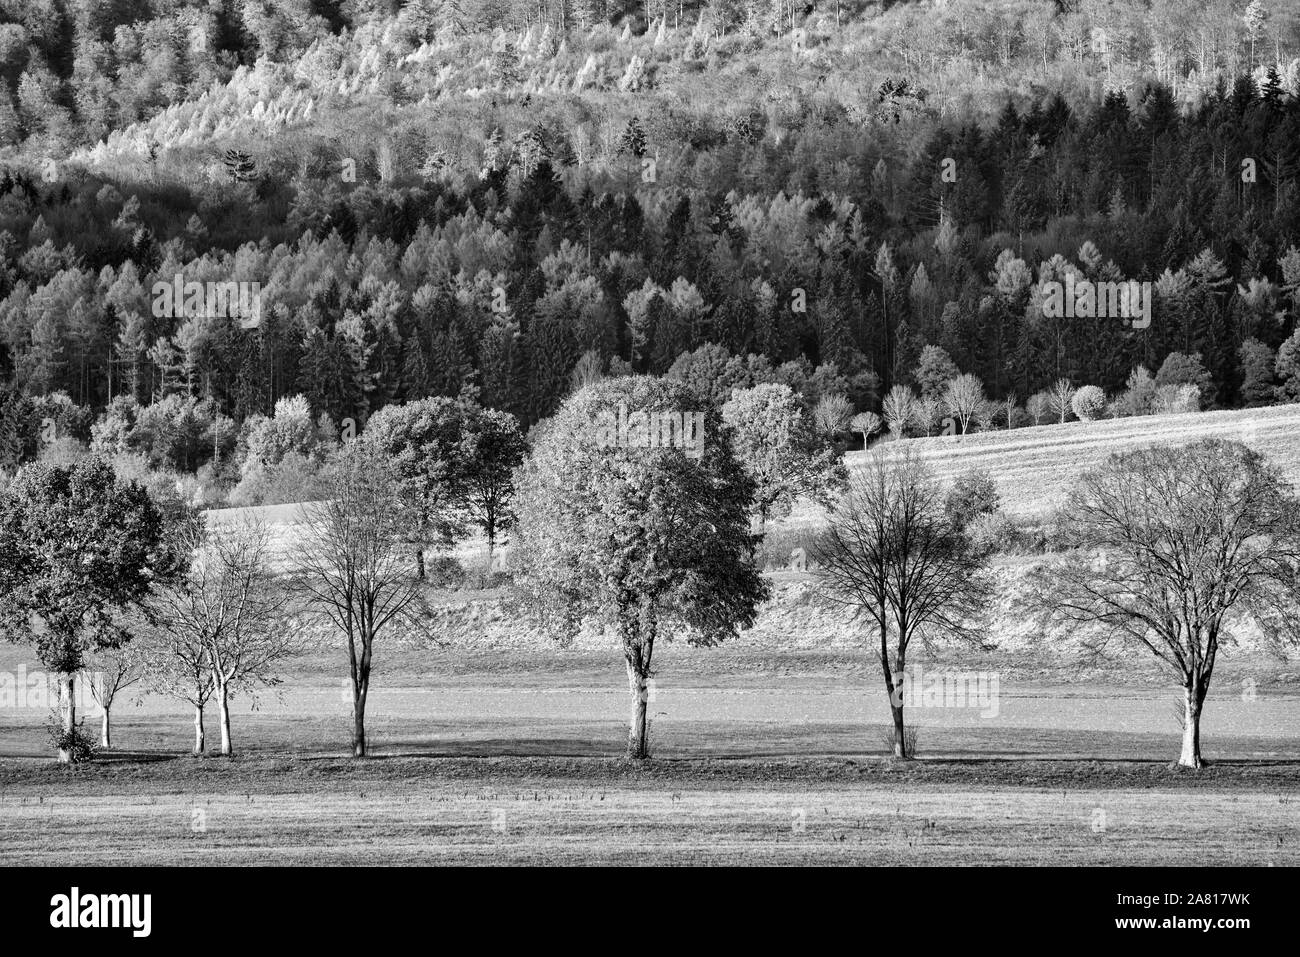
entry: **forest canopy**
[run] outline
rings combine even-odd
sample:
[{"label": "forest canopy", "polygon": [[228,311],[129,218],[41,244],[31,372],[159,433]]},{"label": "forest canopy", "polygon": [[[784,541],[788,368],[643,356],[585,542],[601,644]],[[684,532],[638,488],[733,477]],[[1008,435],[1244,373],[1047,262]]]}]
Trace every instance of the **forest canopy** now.
[{"label": "forest canopy", "polygon": [[[732,388],[780,381],[813,405],[832,394],[871,412],[900,384],[925,393],[927,353],[978,379],[991,401],[1023,402],[1063,380],[1118,392],[1140,370],[1172,386],[1197,382],[1202,405],[1238,406],[1300,397],[1300,13],[1282,2],[1008,2],[748,4],[262,2],[0,2],[0,375],[6,384],[5,465],[35,456],[40,422],[83,442],[112,434],[183,471],[222,457],[284,399],[304,395],[314,429],[361,423],[385,404],[440,395],[470,399],[534,423],[555,412],[581,362],[598,373],[671,375],[697,382],[718,405]],[[1149,282],[1154,300],[1150,327],[1044,313],[1044,284],[1068,280]],[[254,289],[258,316],[161,300],[160,288]]]}]

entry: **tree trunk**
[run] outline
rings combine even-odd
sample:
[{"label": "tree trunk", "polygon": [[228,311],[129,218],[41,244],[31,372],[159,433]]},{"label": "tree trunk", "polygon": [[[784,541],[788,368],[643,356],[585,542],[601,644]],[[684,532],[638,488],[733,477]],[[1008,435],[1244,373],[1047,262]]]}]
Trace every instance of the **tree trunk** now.
[{"label": "tree trunk", "polygon": [[111,748],[111,731],[110,710],[108,706],[104,706],[101,721],[101,735],[100,742],[101,748],[106,749]]},{"label": "tree trunk", "polygon": [[228,701],[228,689],[222,685],[219,689],[218,703],[219,707],[219,717],[221,736],[221,755],[229,757],[232,753],[229,706]]},{"label": "tree trunk", "polygon": [[193,753],[197,755],[203,753],[205,748],[204,708],[196,705],[194,719],[195,739]]},{"label": "tree trunk", "polygon": [[1199,770],[1202,766],[1199,733],[1199,725],[1203,701],[1194,686],[1189,684],[1185,689],[1185,708],[1182,749],[1178,765]]},{"label": "tree trunk", "polygon": [[628,757],[635,760],[643,760],[649,757],[648,746],[647,704],[648,699],[647,676],[630,661],[627,661],[627,671],[632,700],[631,721],[628,745]]},{"label": "tree trunk", "polygon": [[890,706],[893,724],[893,732],[892,753],[895,758],[905,759],[910,757],[906,749],[904,713],[903,689],[901,683],[903,679],[902,669],[897,674],[892,671],[886,656],[882,654],[881,659]]},{"label": "tree trunk", "polygon": [[62,728],[65,746],[60,748],[58,752],[58,762],[67,764],[73,762],[73,754],[69,746],[71,735],[75,732],[76,716],[76,710],[74,693],[75,689],[75,673],[61,673],[59,681],[62,710]]},{"label": "tree trunk", "polygon": [[900,759],[906,759],[912,756],[907,753],[904,722],[904,709],[901,704],[895,705],[891,704],[891,708],[893,720],[893,757]]},{"label": "tree trunk", "polygon": [[354,687],[354,719],[353,742],[353,756],[357,758],[364,758],[366,754],[366,742],[364,722],[364,716],[367,693],[367,682],[365,678]]},{"label": "tree trunk", "polygon": [[426,570],[424,552],[423,548],[417,548],[415,552],[417,567],[418,578],[423,581],[426,577]]}]

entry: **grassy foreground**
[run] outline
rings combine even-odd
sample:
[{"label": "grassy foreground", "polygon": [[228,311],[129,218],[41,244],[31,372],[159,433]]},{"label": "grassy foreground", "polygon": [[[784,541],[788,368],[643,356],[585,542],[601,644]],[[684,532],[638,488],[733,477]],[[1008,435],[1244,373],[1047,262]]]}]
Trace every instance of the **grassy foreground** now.
[{"label": "grassy foreground", "polygon": [[179,758],[107,762],[69,772],[40,762],[0,762],[0,864],[281,864],[790,864],[1208,864],[1300,864],[1300,762],[1221,763],[1199,774],[1180,773],[1163,762],[977,761],[796,760],[657,760],[640,767],[615,759],[506,758],[474,759],[381,758],[365,761],[262,757],[232,760]]},{"label": "grassy foreground", "polygon": [[[716,649],[664,646],[652,704],[654,760],[637,766],[619,758],[626,732],[627,688],[617,653],[609,649],[494,648],[475,651],[385,646],[368,712],[372,759],[346,758],[350,719],[339,648],[324,648],[296,661],[283,686],[257,701],[235,700],[235,759],[190,757],[191,714],[156,694],[116,708],[115,750],[79,768],[59,768],[51,757],[39,708],[0,709],[0,864],[713,864],[988,864],[1003,863],[1300,864],[1300,690],[1295,665],[1235,656],[1224,660],[1207,708],[1202,740],[1211,766],[1198,774],[1172,769],[1180,738],[1169,678],[1145,667],[1097,669],[1028,651],[927,657],[926,669],[992,670],[999,678],[997,707],[915,707],[908,720],[919,730],[919,761],[900,763],[881,758],[888,709],[878,670],[866,652],[782,650],[740,642]],[[24,649],[0,645],[0,671],[24,664]],[[215,716],[209,717],[208,744],[217,744]]]}]

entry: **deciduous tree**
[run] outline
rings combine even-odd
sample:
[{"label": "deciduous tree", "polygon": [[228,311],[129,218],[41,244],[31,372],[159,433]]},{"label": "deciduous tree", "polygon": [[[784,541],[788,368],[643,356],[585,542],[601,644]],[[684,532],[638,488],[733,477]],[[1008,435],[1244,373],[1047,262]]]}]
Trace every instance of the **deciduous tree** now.
[{"label": "deciduous tree", "polygon": [[[189,541],[191,560],[187,575],[159,591],[150,607],[151,617],[169,637],[170,648],[182,652],[175,656],[185,678],[205,674],[218,707],[222,756],[233,753],[229,701],[237,692],[278,685],[277,666],[301,649],[296,630],[290,627],[292,608],[270,574],[270,537],[266,527],[251,523],[224,523],[192,533]],[[195,692],[196,724],[201,727],[204,698],[197,686],[204,678],[186,681],[186,690]],[[189,661],[191,649],[200,649],[207,662]]]},{"label": "deciduous tree", "polygon": [[1300,627],[1300,501],[1275,466],[1241,443],[1205,438],[1187,446],[1158,446],[1117,453],[1079,479],[1059,517],[1061,532],[1071,548],[1064,561],[1039,571],[1033,601],[1048,624],[1056,623],[1099,653],[1111,648],[1150,653],[1181,682],[1184,699],[1184,733],[1179,765],[1201,768],[1200,721],[1220,648],[1252,626],[1273,649],[1295,645]]},{"label": "deciduous tree", "polygon": [[893,756],[908,759],[901,683],[914,639],[924,644],[935,634],[977,645],[982,643],[980,624],[991,592],[982,557],[944,514],[940,489],[923,465],[908,453],[889,455],[877,451],[850,478],[846,492],[830,511],[825,529],[813,540],[810,554],[828,596],[849,606],[875,633],[874,642],[890,702],[894,728]]},{"label": "deciduous tree", "polygon": [[398,622],[412,623],[424,597],[418,581],[403,558],[411,522],[415,520],[398,468],[365,442],[346,443],[332,462],[328,499],[303,506],[304,535],[297,555],[294,581],[307,607],[336,628],[345,638],[348,654],[354,718],[352,749],[355,757],[366,756],[365,711],[376,641]]},{"label": "deciduous tree", "polygon": [[459,500],[485,534],[490,565],[499,533],[513,524],[514,516],[511,508],[514,492],[513,473],[524,457],[526,444],[517,419],[509,413],[495,410],[466,410],[466,423],[457,453],[460,460],[461,479],[458,494]]},{"label": "deciduous tree", "polygon": [[122,622],[122,613],[143,601],[152,585],[176,571],[176,558],[167,547],[162,516],[141,485],[118,481],[111,466],[95,457],[66,466],[37,464],[24,467],[0,501],[0,633],[10,640],[33,644],[42,665],[59,674],[63,705],[61,762],[72,761],[71,739],[77,733],[74,678],[84,667],[86,655],[94,650],[120,646],[132,637]]},{"label": "deciduous tree", "polygon": [[754,483],[753,507],[762,531],[769,519],[786,514],[799,497],[805,496],[817,501],[826,501],[844,477],[844,468],[838,461],[838,452],[818,430],[806,408],[788,386],[767,382],[746,390],[737,390],[722,408],[722,421],[730,430],[735,453],[742,467]]},{"label": "deciduous tree", "polygon": [[[755,487],[733,451],[731,438],[715,409],[680,382],[626,376],[588,386],[566,401],[556,416],[538,427],[532,450],[516,477],[518,522],[512,554],[517,580],[538,618],[563,642],[585,625],[615,631],[623,651],[633,706],[627,754],[635,760],[649,757],[648,699],[656,642],[679,637],[698,645],[714,645],[751,625],[768,590],[753,563],[748,519]],[[689,448],[660,443],[653,445],[621,441],[617,422],[620,408],[639,415],[703,415],[704,443],[698,457]]]},{"label": "deciduous tree", "polygon": [[465,434],[465,411],[456,401],[445,397],[435,397],[382,408],[367,423],[364,440],[378,456],[391,462],[391,473],[397,477],[411,523],[406,532],[407,541],[414,547],[418,577],[425,578],[425,550],[449,548],[461,532],[461,521],[456,507],[463,490],[464,476],[462,444]]}]

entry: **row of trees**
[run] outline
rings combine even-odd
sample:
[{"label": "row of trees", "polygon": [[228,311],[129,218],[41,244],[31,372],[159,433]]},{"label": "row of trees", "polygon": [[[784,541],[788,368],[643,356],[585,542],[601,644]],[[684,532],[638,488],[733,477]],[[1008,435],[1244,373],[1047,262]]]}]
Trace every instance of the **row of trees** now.
[{"label": "row of trees", "polygon": [[[1185,446],[1156,446],[1112,455],[1102,466],[1084,473],[1071,489],[1056,519],[1066,550],[1036,569],[1020,609],[1039,626],[1079,640],[1088,654],[1151,654],[1179,683],[1184,695],[1181,766],[1201,768],[1200,720],[1220,649],[1248,629],[1258,629],[1264,648],[1274,653],[1295,647],[1300,615],[1300,499],[1275,467],[1241,443],[1205,439]],[[950,497],[945,508],[937,485],[920,461],[905,452],[892,458],[877,454],[857,473],[811,549],[834,598],[856,611],[878,656],[893,709],[895,755],[906,756],[903,706],[895,690],[916,640],[925,645],[937,638],[985,646],[989,638],[979,626],[995,593],[982,553],[963,532],[962,509]]]},{"label": "row of trees", "polygon": [[[426,552],[445,555],[473,523],[487,541],[489,567],[498,534],[515,522],[516,480],[526,445],[512,416],[440,397],[386,407],[372,418],[363,432],[323,451],[304,406],[290,405],[257,426],[249,455],[285,464],[296,450],[321,457],[319,500],[303,505],[302,539],[277,569],[266,529],[210,513],[210,524],[165,483],[146,493],[95,455],[67,465],[39,464],[23,469],[6,494],[6,541],[24,542],[5,569],[6,581],[16,583],[3,615],[9,636],[46,635],[36,651],[45,665],[64,676],[65,708],[57,742],[68,760],[85,750],[75,724],[74,676],[91,659],[100,677],[94,689],[106,711],[101,741],[109,742],[109,714],[115,695],[138,680],[194,707],[196,752],[205,748],[204,709],[217,703],[223,754],[231,750],[229,699],[233,694],[275,684],[277,666],[306,646],[302,629],[313,617],[330,623],[347,645],[355,712],[354,753],[365,755],[364,717],[375,638],[391,626],[421,630],[426,597],[439,576],[427,574]],[[734,499],[743,523],[783,515],[801,495],[825,500],[843,479],[837,448],[818,430],[808,409],[788,387],[770,384],[736,392],[720,411],[677,380],[627,379],[588,387],[602,390],[627,381],[672,398],[664,410],[679,415],[710,409],[699,438],[736,443],[744,460],[727,455],[726,466],[741,475]],[[149,558],[141,578],[114,579],[111,554],[101,555],[99,542],[118,540],[131,533],[141,556]],[[712,445],[689,476],[730,488],[733,476],[708,478]],[[644,415],[661,409],[638,392],[621,403]],[[130,508],[136,512],[125,532],[99,516]],[[637,672],[646,677],[653,640],[650,634]],[[99,590],[76,587],[84,576],[94,574]],[[77,566],[71,582],[61,578],[65,562]],[[541,506],[533,498],[528,514],[538,517]],[[82,491],[68,502],[68,483]],[[674,455],[690,454],[679,441]],[[744,540],[751,559],[755,540]]]},{"label": "row of trees", "polygon": [[[1067,379],[1059,379],[1048,388],[1029,396],[1022,408],[1013,392],[997,402],[988,398],[981,380],[968,373],[959,373],[947,354],[937,347],[926,347],[914,377],[921,383],[920,395],[907,385],[895,385],[882,400],[880,413],[861,413],[848,420],[848,427],[862,434],[864,445],[883,428],[897,438],[910,434],[964,434],[971,431],[1065,422],[1071,417],[1084,421],[1115,417],[1194,412],[1213,399],[1213,385],[1198,355],[1170,354],[1155,377],[1142,365],[1131,373],[1124,389],[1110,400],[1103,389],[1093,385],[1076,386]],[[1255,404],[1291,398],[1284,389],[1259,388]],[[1255,366],[1256,373],[1266,373],[1267,367]]]},{"label": "row of trees", "polygon": [[204,708],[215,698],[219,711],[223,754],[231,751],[229,700],[237,692],[277,683],[276,666],[303,646],[289,625],[293,613],[271,571],[267,532],[255,526],[222,530],[206,529],[201,515],[176,498],[159,500],[137,482],[121,480],[104,460],[91,459],[69,466],[32,465],[22,471],[0,501],[0,538],[5,556],[0,568],[5,594],[0,603],[0,630],[12,641],[33,642],[40,662],[60,675],[61,723],[51,735],[63,761],[84,758],[91,745],[77,724],[77,673],[92,667],[98,674],[90,689],[103,710],[102,746],[111,745],[111,710],[118,695],[144,678],[154,690],[187,702],[195,708],[196,751],[204,748]]},{"label": "row of trees", "polygon": [[[195,706],[197,750],[203,748],[203,708],[214,698],[221,712],[223,753],[231,750],[228,697],[276,680],[277,666],[302,647],[308,620],[324,622],[347,649],[353,697],[353,754],[366,755],[365,713],[374,656],[384,637],[400,627],[422,628],[429,592],[409,554],[414,537],[433,547],[437,529],[413,537],[412,529],[439,510],[412,474],[441,474],[454,465],[452,452],[405,454],[365,434],[343,445],[333,458],[328,498],[305,506],[300,542],[276,569],[264,530],[227,522],[207,529],[182,507],[161,508],[139,484],[121,480],[104,461],[26,468],[0,502],[0,626],[9,639],[33,643],[43,664],[63,676],[65,708],[57,743],[68,761],[82,749],[73,709],[73,678],[92,654],[112,658],[131,647],[149,683]],[[759,492],[810,419],[798,404],[779,425],[792,396],[770,385],[739,394],[721,411],[677,380],[626,376],[586,385],[535,431],[513,481],[517,522],[512,544],[514,584],[534,620],[563,644],[585,627],[615,636],[624,656],[632,705],[628,754],[637,760],[650,755],[646,707],[655,649],[664,640],[716,645],[752,625],[769,590],[755,563],[755,525],[771,506]],[[1087,648],[1146,649],[1176,675],[1186,695],[1186,731],[1180,764],[1200,767],[1199,721],[1219,650],[1249,624],[1277,649],[1294,641],[1300,617],[1300,501],[1275,467],[1238,442],[1208,441],[1119,453],[1077,481],[1058,518],[1068,549],[1038,569],[1028,610],[1045,625],[1078,634]],[[814,449],[785,473],[792,486],[832,502],[826,526],[808,544],[827,596],[854,610],[880,663],[894,711],[894,753],[908,757],[903,707],[895,691],[916,644],[949,639],[987,645],[986,615],[995,594],[984,550],[968,534],[973,518],[996,501],[987,481],[972,482],[946,497],[925,468],[912,455],[875,453],[849,477]],[[705,439],[697,454],[683,442],[610,442],[601,432],[610,415],[630,409],[662,416],[700,415]],[[765,430],[772,436],[766,454],[752,445]],[[105,682],[107,707],[121,680]]]}]

